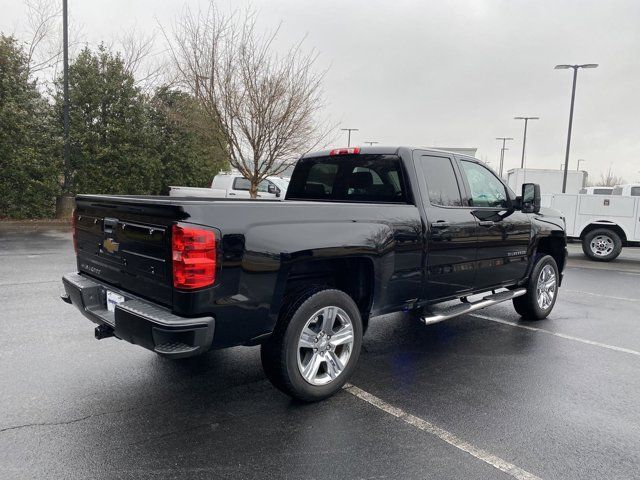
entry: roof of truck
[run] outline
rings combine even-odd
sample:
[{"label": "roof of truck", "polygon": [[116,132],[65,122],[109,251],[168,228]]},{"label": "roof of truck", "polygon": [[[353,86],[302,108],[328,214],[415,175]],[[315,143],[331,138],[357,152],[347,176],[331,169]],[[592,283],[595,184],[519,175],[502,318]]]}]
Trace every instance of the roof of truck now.
[{"label": "roof of truck", "polygon": [[373,146],[364,146],[342,147],[316,151],[305,154],[300,158],[309,158],[329,156],[331,152],[335,150],[358,149],[358,154],[367,154],[390,155],[397,154],[402,149],[406,149],[411,151],[416,150],[424,151],[424,152],[436,154],[449,153],[461,157],[477,160],[479,160],[474,157],[457,152],[440,149],[431,147],[431,148],[408,146],[382,146],[377,145]]}]

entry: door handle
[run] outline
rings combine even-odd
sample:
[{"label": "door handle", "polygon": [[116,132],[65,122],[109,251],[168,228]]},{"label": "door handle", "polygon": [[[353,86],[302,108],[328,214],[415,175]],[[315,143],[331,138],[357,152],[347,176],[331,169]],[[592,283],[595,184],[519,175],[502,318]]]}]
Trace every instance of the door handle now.
[{"label": "door handle", "polygon": [[486,221],[479,221],[479,225],[482,226],[486,226],[486,227],[495,225],[495,222],[490,220]]},{"label": "door handle", "polygon": [[439,222],[435,222],[431,223],[431,226],[434,228],[445,228],[450,226],[450,223],[443,221],[437,221]]},{"label": "door handle", "polygon": [[231,196],[235,196],[236,194],[232,192],[229,192],[228,195]]}]

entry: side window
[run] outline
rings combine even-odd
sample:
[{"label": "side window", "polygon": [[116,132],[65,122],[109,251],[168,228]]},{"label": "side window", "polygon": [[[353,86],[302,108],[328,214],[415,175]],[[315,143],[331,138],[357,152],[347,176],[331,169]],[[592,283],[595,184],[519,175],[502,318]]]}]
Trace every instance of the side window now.
[{"label": "side window", "polygon": [[423,176],[428,189],[428,193],[431,204],[439,206],[462,206],[462,201],[458,182],[450,159],[445,157],[425,156],[421,156],[418,165],[418,173]]},{"label": "side window", "polygon": [[622,187],[615,187],[612,192],[612,195],[622,195]]},{"label": "side window", "polygon": [[470,190],[472,205],[479,207],[500,207],[504,208],[508,207],[508,198],[505,187],[491,171],[478,163],[462,160],[461,162],[463,173],[466,177]]},{"label": "side window", "polygon": [[258,184],[258,192],[264,193],[268,192],[268,186],[271,182],[268,181],[268,180],[264,180]]},{"label": "side window", "polygon": [[244,190],[249,191],[250,189],[250,181],[242,177],[236,177],[234,180],[232,189],[237,190]]},{"label": "side window", "polygon": [[635,186],[631,188],[630,195],[633,196],[640,196],[640,186]]}]

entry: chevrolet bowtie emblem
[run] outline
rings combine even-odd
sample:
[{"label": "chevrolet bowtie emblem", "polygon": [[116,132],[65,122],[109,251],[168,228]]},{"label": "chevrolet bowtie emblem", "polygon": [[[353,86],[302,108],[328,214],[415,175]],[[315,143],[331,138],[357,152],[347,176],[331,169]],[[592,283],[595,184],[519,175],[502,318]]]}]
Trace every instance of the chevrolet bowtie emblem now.
[{"label": "chevrolet bowtie emblem", "polygon": [[107,251],[112,254],[118,251],[119,247],[119,243],[114,241],[112,238],[108,238],[103,241],[103,248]]}]

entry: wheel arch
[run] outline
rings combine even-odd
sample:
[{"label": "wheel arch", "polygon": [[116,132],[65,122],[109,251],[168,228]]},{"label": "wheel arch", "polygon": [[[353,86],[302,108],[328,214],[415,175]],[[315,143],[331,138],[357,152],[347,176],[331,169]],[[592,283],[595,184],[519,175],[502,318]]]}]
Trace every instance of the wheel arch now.
[{"label": "wheel arch", "polygon": [[543,237],[539,239],[536,248],[536,254],[540,254],[549,255],[553,257],[560,272],[564,270],[566,259],[565,251],[566,245],[566,238],[564,235],[551,233],[551,235]]},{"label": "wheel arch", "polygon": [[311,259],[295,262],[288,270],[286,277],[283,281],[283,286],[280,297],[272,305],[273,311],[278,311],[286,302],[288,297],[315,285],[320,285],[338,289],[343,291],[353,299],[359,309],[365,329],[367,325],[374,298],[375,274],[375,267],[373,259],[368,256],[350,256],[341,258],[321,259]]},{"label": "wheel arch", "polygon": [[613,231],[619,236],[623,243],[623,246],[627,241],[628,235],[624,228],[617,223],[605,220],[598,220],[589,223],[583,227],[581,231],[579,236],[580,240],[584,240],[585,236],[590,232],[597,229],[608,229]]}]

